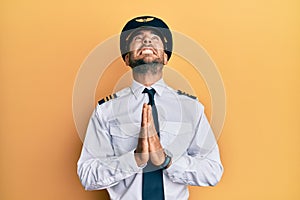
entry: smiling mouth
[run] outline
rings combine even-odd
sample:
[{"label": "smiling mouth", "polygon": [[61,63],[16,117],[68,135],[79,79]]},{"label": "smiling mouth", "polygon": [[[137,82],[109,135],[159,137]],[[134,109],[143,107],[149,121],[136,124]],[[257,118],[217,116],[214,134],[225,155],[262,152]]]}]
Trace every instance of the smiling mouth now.
[{"label": "smiling mouth", "polygon": [[151,48],[152,49],[148,48],[144,48],[140,50],[139,55],[151,55],[156,54],[154,50]]}]

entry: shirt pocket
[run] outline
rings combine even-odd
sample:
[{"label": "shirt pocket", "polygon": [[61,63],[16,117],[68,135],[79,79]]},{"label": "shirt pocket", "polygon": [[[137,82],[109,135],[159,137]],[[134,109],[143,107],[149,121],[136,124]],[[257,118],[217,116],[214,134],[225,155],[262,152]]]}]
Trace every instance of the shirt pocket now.
[{"label": "shirt pocket", "polygon": [[114,125],[110,126],[110,132],[112,139],[112,144],[116,155],[121,155],[125,153],[129,152],[135,149],[137,145],[140,129],[140,124],[130,123],[126,123],[128,124],[124,124]]},{"label": "shirt pocket", "polygon": [[171,122],[169,121],[164,123],[160,130],[160,138],[162,146],[170,152],[174,157],[180,156],[186,152],[189,147],[192,140],[194,136],[195,132],[191,123],[185,122]]}]

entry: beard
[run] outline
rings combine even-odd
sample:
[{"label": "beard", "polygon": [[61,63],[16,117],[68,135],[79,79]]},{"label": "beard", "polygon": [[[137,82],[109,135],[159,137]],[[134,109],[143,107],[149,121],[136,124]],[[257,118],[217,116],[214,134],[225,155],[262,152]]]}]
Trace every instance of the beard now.
[{"label": "beard", "polygon": [[136,60],[131,59],[131,55],[128,57],[130,57],[129,61],[129,65],[132,69],[134,73],[145,74],[149,72],[152,74],[156,74],[159,72],[161,72],[164,65],[162,59],[158,58],[154,60],[151,62],[145,62],[144,59],[140,59]]},{"label": "beard", "polygon": [[157,73],[162,71],[163,65],[158,63],[149,63],[145,64],[139,65],[133,68],[132,69],[134,73],[143,74],[145,74],[149,72],[154,75],[154,74],[158,74]]}]

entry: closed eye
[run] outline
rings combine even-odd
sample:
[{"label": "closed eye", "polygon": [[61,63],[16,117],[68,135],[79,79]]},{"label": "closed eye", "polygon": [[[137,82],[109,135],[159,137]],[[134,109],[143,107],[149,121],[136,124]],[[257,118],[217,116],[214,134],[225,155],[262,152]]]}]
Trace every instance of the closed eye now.
[{"label": "closed eye", "polygon": [[142,40],[142,37],[138,35],[134,37],[135,42],[136,41],[138,41]]},{"label": "closed eye", "polygon": [[159,40],[159,36],[156,35],[151,38],[154,42],[154,40],[157,41]]}]

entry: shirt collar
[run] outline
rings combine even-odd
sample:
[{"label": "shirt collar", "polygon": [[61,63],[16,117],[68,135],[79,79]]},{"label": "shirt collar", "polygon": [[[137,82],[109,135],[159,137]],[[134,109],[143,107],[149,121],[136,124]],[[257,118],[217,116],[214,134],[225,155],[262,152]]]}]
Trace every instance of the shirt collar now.
[{"label": "shirt collar", "polygon": [[151,89],[151,88],[155,89],[156,93],[160,96],[162,95],[163,91],[167,86],[164,81],[163,79],[160,79],[149,87],[147,87],[138,82],[134,80],[133,81],[131,86],[131,90],[133,93],[135,97],[137,97],[142,94],[143,90],[146,88]]}]

